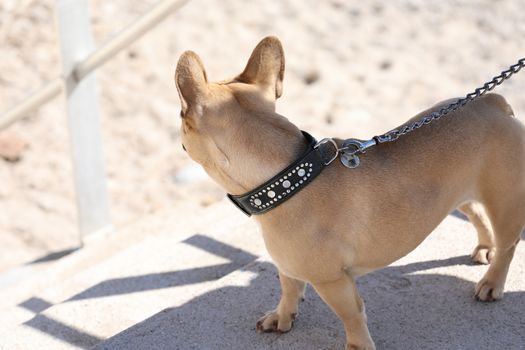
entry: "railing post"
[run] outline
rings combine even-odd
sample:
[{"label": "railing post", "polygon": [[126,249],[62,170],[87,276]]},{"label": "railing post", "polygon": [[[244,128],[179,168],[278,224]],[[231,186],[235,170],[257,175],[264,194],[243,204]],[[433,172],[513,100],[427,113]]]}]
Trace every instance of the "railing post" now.
[{"label": "railing post", "polygon": [[104,163],[100,130],[99,104],[94,74],[92,72],[79,82],[74,73],[75,65],[86,58],[95,48],[93,38],[91,34],[87,0],[56,0],[56,7],[66,91],[68,120],[72,157],[74,168],[74,179],[76,194],[79,227],[81,239],[87,234],[111,228],[109,201],[105,176]]}]

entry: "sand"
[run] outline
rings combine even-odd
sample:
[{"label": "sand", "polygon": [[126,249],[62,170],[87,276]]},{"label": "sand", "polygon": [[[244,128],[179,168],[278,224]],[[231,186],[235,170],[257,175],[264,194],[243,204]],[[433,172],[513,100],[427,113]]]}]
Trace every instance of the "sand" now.
[{"label": "sand", "polygon": [[[367,138],[392,128],[419,111],[443,99],[464,95],[524,55],[525,20],[524,1],[350,1],[289,1],[191,0],[187,5],[97,71],[100,93],[104,146],[109,190],[112,198],[112,216],[117,229],[163,208],[192,201],[207,206],[223,197],[224,192],[204,176],[181,149],[179,134],[179,102],[173,82],[173,72],[179,55],[190,48],[202,57],[211,80],[222,80],[241,72],[254,45],[265,35],[276,35],[283,41],[287,62],[283,96],[277,104],[277,111],[318,138],[329,136]],[[77,244],[76,213],[64,102],[60,96],[1,133],[0,137],[16,139],[27,145],[18,162],[0,161],[0,271]],[[0,4],[0,111],[6,110],[24,96],[60,74],[60,61],[53,0],[3,0]],[[156,1],[92,0],[90,4],[94,36],[99,44],[153,5]],[[525,118],[525,72],[498,89],[512,105],[517,116]]]}]

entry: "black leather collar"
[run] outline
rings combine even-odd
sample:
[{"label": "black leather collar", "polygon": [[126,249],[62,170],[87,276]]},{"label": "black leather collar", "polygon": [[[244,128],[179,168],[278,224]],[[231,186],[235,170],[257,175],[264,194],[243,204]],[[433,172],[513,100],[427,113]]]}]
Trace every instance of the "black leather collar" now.
[{"label": "black leather collar", "polygon": [[273,209],[278,206],[297,193],[307,185],[322,172],[322,170],[334,160],[338,153],[337,145],[333,141],[327,142],[322,141],[318,143],[311,135],[304,131],[301,131],[309,143],[307,151],[301,157],[268,181],[249,192],[241,195],[235,195],[227,194],[228,198],[242,211],[248,216],[261,214]]}]

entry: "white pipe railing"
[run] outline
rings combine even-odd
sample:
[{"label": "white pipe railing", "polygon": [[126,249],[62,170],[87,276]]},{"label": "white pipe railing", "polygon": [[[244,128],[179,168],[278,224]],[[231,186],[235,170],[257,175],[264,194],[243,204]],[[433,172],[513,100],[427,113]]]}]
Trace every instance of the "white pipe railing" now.
[{"label": "white pipe railing", "polygon": [[[75,80],[79,81],[91,72],[103,64],[121,50],[126,47],[164,19],[172,12],[178,9],[190,0],[162,0],[148,12],[140,17],[95,51],[82,61],[77,64],[73,70],[73,76]],[[8,127],[17,120],[22,118],[34,110],[58,95],[64,90],[63,85],[64,77],[58,77],[47,84],[39,90],[32,93],[13,107],[0,115],[0,131]]]},{"label": "white pipe railing", "polygon": [[37,91],[29,95],[23,100],[0,116],[0,131],[5,129],[19,119],[25,116],[32,111],[60,94],[63,90],[63,78],[61,77],[53,80]]},{"label": "white pipe railing", "polygon": [[109,198],[106,187],[99,122],[98,100],[93,72],[99,67],[167,17],[170,13],[186,4],[190,0],[162,0],[149,11],[141,16],[95,50],[90,30],[89,17],[87,13],[87,0],[57,0],[57,17],[59,26],[62,60],[65,72],[0,116],[0,131],[6,128],[64,91],[66,95],[72,157],[75,171],[74,173],[80,240],[87,234],[111,229]]},{"label": "white pipe railing", "polygon": [[144,34],[167,17],[172,12],[186,4],[190,0],[164,0],[155,5],[151,10],[136,20],[126,28],[119,33],[112,39],[108,41],[76,66],[73,73],[76,79],[80,80],[92,71],[104,63],[125,47],[129,46],[131,43]]}]

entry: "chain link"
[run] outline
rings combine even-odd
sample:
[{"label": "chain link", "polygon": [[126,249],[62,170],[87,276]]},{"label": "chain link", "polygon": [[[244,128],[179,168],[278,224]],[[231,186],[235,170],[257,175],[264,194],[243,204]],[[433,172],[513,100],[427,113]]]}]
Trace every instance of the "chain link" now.
[{"label": "chain link", "polygon": [[457,110],[474,100],[482,96],[504,82],[514,74],[518,72],[521,68],[525,67],[525,58],[521,58],[516,64],[512,65],[506,70],[503,71],[482,86],[477,88],[472,92],[454,102],[451,103],[437,111],[431,113],[414,122],[399,129],[395,129],[381,135],[373,137],[376,143],[382,143],[395,141],[401,136],[405,135],[423,126],[441,118],[449,113]]}]

